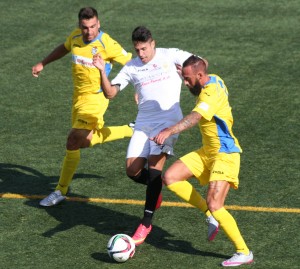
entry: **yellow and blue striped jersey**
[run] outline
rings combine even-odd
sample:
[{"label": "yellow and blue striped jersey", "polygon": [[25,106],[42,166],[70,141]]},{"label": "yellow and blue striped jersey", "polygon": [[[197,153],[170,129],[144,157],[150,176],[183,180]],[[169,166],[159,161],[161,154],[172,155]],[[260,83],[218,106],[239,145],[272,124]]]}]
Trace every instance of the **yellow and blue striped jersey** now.
[{"label": "yellow and blue striped jersey", "polygon": [[112,68],[113,62],[117,62],[123,65],[131,59],[132,54],[125,51],[118,42],[113,39],[107,34],[101,31],[99,33],[97,37],[92,42],[85,43],[82,38],[81,30],[78,28],[71,33],[65,42],[64,45],[67,50],[71,51],[72,57],[72,71],[74,86],[74,92],[76,95],[86,93],[95,93],[100,91],[100,74],[98,69],[93,66],[93,55],[99,53],[106,63],[106,73],[109,74]]},{"label": "yellow and blue striped jersey", "polygon": [[228,98],[228,90],[223,80],[218,75],[209,75],[210,79],[203,88],[197,100],[195,108],[192,110],[202,115],[199,125],[202,138],[202,143],[206,154],[213,155],[222,152],[227,153],[242,152],[242,150],[237,139],[233,134],[232,130],[233,122],[233,118]]}]

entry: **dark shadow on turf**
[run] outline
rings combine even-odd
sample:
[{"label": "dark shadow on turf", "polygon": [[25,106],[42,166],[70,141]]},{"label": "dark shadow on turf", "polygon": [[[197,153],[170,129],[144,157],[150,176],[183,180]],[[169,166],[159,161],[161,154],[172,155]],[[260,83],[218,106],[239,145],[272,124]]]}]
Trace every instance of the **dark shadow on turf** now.
[{"label": "dark shadow on turf", "polygon": [[[122,210],[122,205],[118,205],[118,208],[122,211],[111,210],[98,204],[82,202],[78,202],[64,201],[64,202],[54,207],[44,207],[40,209],[46,211],[51,216],[57,220],[59,224],[51,229],[44,232],[42,236],[47,237],[51,237],[58,233],[64,232],[79,225],[83,225],[91,227],[98,233],[108,235],[108,238],[113,235],[119,233],[123,233],[131,235],[139,223],[140,219],[139,217],[126,214],[126,206],[125,204]],[[154,225],[152,233],[147,239],[147,243],[152,245],[159,249],[164,249],[170,251],[179,252],[193,255],[197,255],[221,257],[219,254],[202,252],[192,247],[190,242],[182,240],[173,240],[171,234],[157,226]],[[25,204],[33,207],[39,207],[38,200],[29,200],[25,202]],[[107,261],[106,255],[99,255],[102,253],[94,253],[91,257],[105,259],[101,261]],[[85,197],[76,195],[76,197],[87,198]]]},{"label": "dark shadow on turf", "polygon": [[[42,235],[46,237],[51,237],[58,233],[64,232],[79,225],[83,225],[91,227],[98,233],[108,235],[108,238],[113,235],[119,233],[132,234],[135,227],[139,224],[140,218],[136,216],[125,214],[127,205],[117,205],[120,211],[112,210],[97,204],[82,202],[78,202],[64,201],[64,202],[54,207],[41,208],[41,210],[46,210],[48,214],[56,219],[59,223],[58,225],[49,230],[45,231]],[[175,252],[185,253],[191,255],[197,255],[221,258],[227,258],[227,256],[211,252],[204,252],[194,248],[190,242],[182,240],[172,240],[174,236],[165,230],[155,225],[154,224],[153,230],[147,239],[147,244],[153,245],[156,249],[162,249]],[[99,259],[104,262],[111,262],[111,260],[107,258],[107,252],[98,252],[91,255],[94,259]],[[38,200],[29,200],[25,202],[28,206],[39,207]],[[76,195],[76,197],[87,198],[85,197]]]},{"label": "dark shadow on turf", "polygon": [[[46,211],[49,215],[57,220],[59,224],[51,229],[44,232],[42,236],[47,237],[51,237],[58,233],[66,231],[80,225],[85,225],[93,228],[98,233],[111,236],[117,233],[125,233],[131,235],[139,223],[140,217],[130,215],[125,213],[128,205],[124,205],[124,210],[121,210],[123,205],[118,205],[120,212],[106,208],[98,204],[83,202],[76,202],[66,201],[54,207],[48,207],[44,208],[39,206],[39,200],[27,200],[23,203],[31,207],[39,208]],[[2,193],[14,193],[32,195],[40,195],[42,190],[42,194],[49,194],[49,190],[52,191],[57,183],[57,176],[47,176],[34,169],[25,166],[2,163],[0,163],[0,177],[1,181],[0,185]],[[171,234],[157,226],[154,225],[152,233],[147,239],[147,243],[152,245],[159,249],[164,249],[170,251],[179,252],[194,255],[209,256],[223,258],[227,256],[209,252],[205,252],[195,249],[190,242],[182,240],[173,240]],[[108,256],[106,252],[104,253],[99,252],[91,254],[92,258],[108,263],[113,262]],[[100,176],[85,174],[78,174],[73,178],[104,178]],[[72,193],[70,196],[84,198],[88,198]]]},{"label": "dark shadow on turf", "polygon": [[[13,164],[4,163],[0,163],[0,187],[1,193],[12,193],[32,195],[36,195],[47,194],[54,189],[57,184],[58,180],[58,176],[47,176],[32,168],[25,166]],[[75,174],[74,179],[85,178],[92,178],[103,179],[103,177],[97,175],[87,174]]]}]

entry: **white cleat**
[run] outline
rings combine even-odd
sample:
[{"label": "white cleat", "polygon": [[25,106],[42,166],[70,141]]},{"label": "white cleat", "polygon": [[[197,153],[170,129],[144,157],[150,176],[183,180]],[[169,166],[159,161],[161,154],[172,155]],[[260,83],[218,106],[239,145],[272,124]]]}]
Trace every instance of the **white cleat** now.
[{"label": "white cleat", "polygon": [[53,206],[58,204],[67,198],[65,197],[67,196],[63,196],[60,190],[57,190],[53,192],[52,193],[42,200],[41,200],[39,204],[42,206],[46,207]]},{"label": "white cleat", "polygon": [[249,264],[253,262],[253,254],[250,250],[249,255],[246,255],[242,253],[236,253],[229,259],[222,262],[221,265],[224,267],[232,267],[239,266],[245,264]]},{"label": "white cleat", "polygon": [[207,217],[206,221],[208,225],[208,240],[210,241],[214,240],[214,239],[217,234],[219,230],[219,224],[212,215],[208,217]]}]

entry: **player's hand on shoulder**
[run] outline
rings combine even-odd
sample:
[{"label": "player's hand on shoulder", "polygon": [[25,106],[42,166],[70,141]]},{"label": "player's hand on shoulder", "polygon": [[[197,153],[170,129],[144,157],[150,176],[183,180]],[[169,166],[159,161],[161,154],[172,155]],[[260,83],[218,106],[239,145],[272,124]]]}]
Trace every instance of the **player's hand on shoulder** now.
[{"label": "player's hand on shoulder", "polygon": [[182,66],[178,64],[175,64],[177,72],[181,78],[183,78],[182,75]]}]

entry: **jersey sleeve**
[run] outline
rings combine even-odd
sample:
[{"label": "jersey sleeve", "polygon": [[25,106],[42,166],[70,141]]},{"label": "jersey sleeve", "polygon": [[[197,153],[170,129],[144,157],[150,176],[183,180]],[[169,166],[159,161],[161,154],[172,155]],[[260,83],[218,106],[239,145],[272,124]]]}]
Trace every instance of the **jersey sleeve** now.
[{"label": "jersey sleeve", "polygon": [[64,44],[65,48],[69,51],[71,50],[71,36],[69,36],[66,40]]},{"label": "jersey sleeve", "polygon": [[170,55],[172,58],[175,64],[182,65],[185,60],[192,55],[192,54],[186,51],[178,49],[179,48],[170,48],[169,51]]},{"label": "jersey sleeve", "polygon": [[111,85],[120,85],[120,90],[122,90],[130,83],[131,79],[131,78],[128,71],[128,67],[126,66],[124,66],[117,75],[111,82]]},{"label": "jersey sleeve", "polygon": [[117,62],[123,65],[124,65],[132,58],[132,54],[126,51],[117,41],[113,39],[108,35],[106,37],[106,50],[108,59],[112,62]]},{"label": "jersey sleeve", "polygon": [[67,38],[64,44],[65,48],[69,51],[71,51],[72,40],[74,36],[78,35],[79,33],[80,35],[80,29],[75,29]]}]

